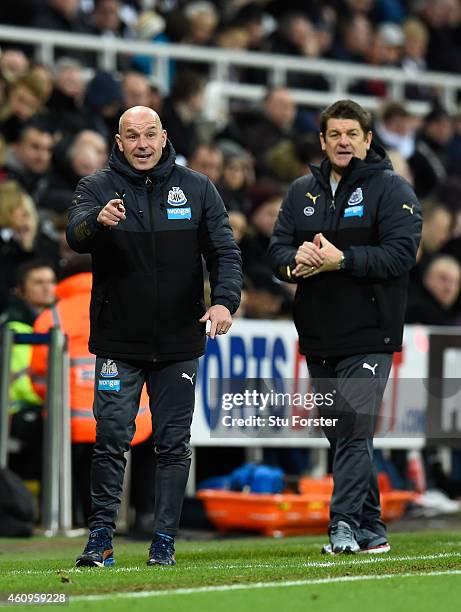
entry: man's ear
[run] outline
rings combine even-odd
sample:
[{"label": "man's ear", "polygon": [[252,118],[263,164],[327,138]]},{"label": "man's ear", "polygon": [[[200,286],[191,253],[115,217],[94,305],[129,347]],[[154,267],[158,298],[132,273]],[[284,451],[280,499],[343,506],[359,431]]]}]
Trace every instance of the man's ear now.
[{"label": "man's ear", "polygon": [[123,144],[121,138],[119,134],[116,134],[115,137],[116,142],[121,153],[122,151],[123,153]]},{"label": "man's ear", "polygon": [[321,146],[321,148],[324,152],[326,148],[326,146],[325,141],[323,133],[320,133],[319,137]]},{"label": "man's ear", "polygon": [[373,136],[371,131],[369,131],[366,137],[366,150],[369,150],[371,145],[372,140],[372,136]]},{"label": "man's ear", "polygon": [[163,130],[163,141],[162,148],[165,148],[167,140],[167,131],[165,130]]}]

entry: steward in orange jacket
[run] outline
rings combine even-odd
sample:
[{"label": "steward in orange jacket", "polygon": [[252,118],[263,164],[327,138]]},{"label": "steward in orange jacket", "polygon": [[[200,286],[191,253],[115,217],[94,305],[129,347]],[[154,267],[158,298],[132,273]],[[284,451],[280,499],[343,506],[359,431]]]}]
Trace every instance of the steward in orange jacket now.
[{"label": "steward in orange jacket", "polygon": [[[92,274],[87,271],[70,276],[59,283],[56,290],[57,304],[41,313],[34,323],[34,332],[45,333],[57,325],[68,337],[68,347],[70,359],[70,396],[71,418],[71,437],[73,443],[94,443],[96,439],[96,423],[92,410],[94,390],[94,378],[95,356],[88,352],[88,342],[90,329],[89,314]],[[33,349],[31,365],[31,375],[35,391],[44,399],[46,391],[46,379],[48,347],[35,345]],[[131,445],[141,443],[148,438],[152,431],[150,414],[147,392],[143,389],[140,402],[140,408],[136,421],[136,432]]]}]

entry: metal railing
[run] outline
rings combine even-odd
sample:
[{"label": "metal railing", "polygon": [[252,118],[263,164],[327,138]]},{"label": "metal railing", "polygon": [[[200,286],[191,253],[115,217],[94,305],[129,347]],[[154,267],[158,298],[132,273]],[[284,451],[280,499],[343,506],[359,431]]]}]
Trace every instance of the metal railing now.
[{"label": "metal railing", "polygon": [[[369,66],[323,59],[299,58],[274,54],[209,48],[182,44],[158,43],[66,33],[59,31],[0,26],[0,42],[14,42],[36,46],[37,58],[51,66],[54,62],[56,49],[67,49],[93,51],[98,55],[98,67],[110,71],[116,71],[118,56],[146,55],[154,60],[153,75],[164,90],[168,89],[169,60],[180,60],[210,64],[211,69],[210,82],[225,96],[239,97],[243,99],[260,99],[265,88],[255,85],[231,82],[230,73],[232,67],[258,68],[267,70],[269,85],[286,85],[288,74],[292,72],[323,76],[330,84],[330,91],[320,92],[309,90],[297,90],[296,99],[299,103],[323,106],[334,100],[348,95],[348,88],[357,80],[381,80],[389,85],[389,98],[401,100],[405,99],[405,86],[414,84],[437,88],[440,92],[441,100],[449,111],[456,111],[458,95],[461,91],[461,77],[447,73],[427,72],[411,75],[398,68]],[[383,102],[381,98],[353,95],[355,99],[371,110]],[[408,102],[408,109],[419,114],[427,110],[427,102]]]},{"label": "metal railing", "polygon": [[59,328],[52,328],[48,334],[17,334],[5,325],[2,330],[2,345],[0,367],[0,467],[5,468],[8,463],[10,363],[14,344],[45,344],[49,345],[47,372],[47,390],[45,408],[44,429],[41,521],[47,536],[70,530],[72,526],[71,469],[71,446],[69,393],[69,358],[65,336]]}]

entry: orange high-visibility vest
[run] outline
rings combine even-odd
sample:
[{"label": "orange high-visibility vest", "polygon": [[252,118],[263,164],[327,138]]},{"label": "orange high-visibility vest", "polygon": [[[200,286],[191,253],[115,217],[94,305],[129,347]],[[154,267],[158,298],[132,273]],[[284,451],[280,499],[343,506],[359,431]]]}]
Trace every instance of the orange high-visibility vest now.
[{"label": "orange high-visibility vest", "polygon": [[[88,352],[89,327],[89,312],[92,278],[91,273],[80,273],[67,278],[58,284],[56,293],[58,298],[57,304],[41,313],[35,321],[34,328],[35,333],[46,333],[53,327],[60,327],[67,336],[70,362],[70,386],[71,432],[72,442],[94,443],[96,439],[96,423],[92,410],[94,391],[95,356]],[[34,389],[44,399],[46,391],[46,378],[48,347],[35,345],[33,348],[30,369]],[[148,438],[152,431],[147,391],[143,388],[140,403],[140,408],[135,422],[137,430],[131,444],[137,444]]]}]

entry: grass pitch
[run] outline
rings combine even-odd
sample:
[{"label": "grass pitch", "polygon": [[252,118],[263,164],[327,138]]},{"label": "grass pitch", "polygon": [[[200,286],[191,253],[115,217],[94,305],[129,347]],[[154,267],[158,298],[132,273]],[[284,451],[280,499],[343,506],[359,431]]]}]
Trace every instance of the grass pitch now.
[{"label": "grass pitch", "polygon": [[[4,602],[9,593],[67,593],[70,597],[69,609],[97,611],[109,608],[110,612],[126,610],[133,606],[136,610],[179,611],[183,609],[192,612],[209,609],[214,612],[279,611],[317,610],[321,612],[378,612],[390,610],[400,612],[459,611],[461,607],[461,533],[425,532],[409,534],[396,534],[391,536],[392,552],[384,555],[323,556],[319,551],[326,538],[319,537],[228,539],[209,541],[177,541],[177,567],[146,567],[149,542],[139,543],[115,537],[116,566],[112,568],[74,568],[73,563],[87,539],[36,537],[30,540],[0,540],[0,594]],[[16,604],[13,609],[32,609]]]}]

